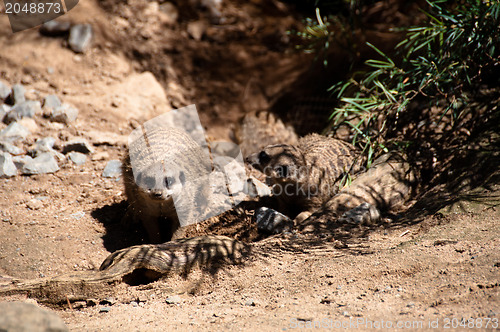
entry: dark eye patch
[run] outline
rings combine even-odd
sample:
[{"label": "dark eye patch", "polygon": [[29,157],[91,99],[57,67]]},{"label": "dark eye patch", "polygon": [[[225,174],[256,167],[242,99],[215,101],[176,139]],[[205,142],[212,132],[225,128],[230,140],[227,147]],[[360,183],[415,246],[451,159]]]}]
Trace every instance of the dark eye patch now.
[{"label": "dark eye patch", "polygon": [[142,184],[145,188],[150,189],[154,189],[156,184],[156,181],[154,177],[148,176],[144,176],[140,175],[138,178],[138,182]]},{"label": "dark eye patch", "polygon": [[261,164],[266,164],[270,161],[270,157],[265,151],[261,151],[258,156],[259,162]]},{"label": "dark eye patch", "polygon": [[168,176],[166,177],[165,178],[165,185],[168,189],[169,188],[175,183],[175,178],[173,177]]}]

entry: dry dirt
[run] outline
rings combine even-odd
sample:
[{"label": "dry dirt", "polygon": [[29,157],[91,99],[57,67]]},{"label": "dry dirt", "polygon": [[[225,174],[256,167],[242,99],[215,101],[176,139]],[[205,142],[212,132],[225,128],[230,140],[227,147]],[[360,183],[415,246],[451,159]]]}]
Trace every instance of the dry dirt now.
[{"label": "dry dirt", "polygon": [[[81,3],[63,19],[93,24],[96,35],[93,46],[87,53],[77,55],[67,48],[62,38],[42,37],[36,28],[12,35],[6,15],[0,16],[0,76],[11,84],[22,82],[27,88],[29,98],[40,100],[47,94],[57,94],[80,109],[78,120],[69,126],[57,126],[40,116],[35,117],[37,129],[23,145],[25,149],[38,138],[49,136],[57,138],[59,146],[72,137],[85,137],[94,145],[95,151],[82,167],[66,162],[56,174],[14,177],[0,180],[0,274],[26,279],[55,276],[65,272],[95,269],[113,251],[145,241],[143,232],[125,230],[119,222],[126,208],[121,181],[100,176],[108,160],[122,158],[132,126],[166,110],[196,103],[209,136],[229,140],[233,124],[245,111],[269,108],[313,62],[311,56],[289,51],[286,30],[297,28],[300,21],[279,1],[224,2],[223,13],[228,17],[225,24],[209,26],[207,15],[180,5],[178,23],[169,24],[144,1],[113,2],[88,0]],[[485,184],[472,191],[455,192],[435,208],[427,208],[425,199],[400,215],[391,215],[378,226],[346,228],[333,222],[328,230],[267,238],[254,243],[251,256],[240,266],[226,266],[214,273],[195,271],[187,276],[173,276],[145,285],[110,285],[117,293],[112,299],[60,304],[49,308],[59,314],[71,330],[90,331],[241,330],[288,330],[297,327],[324,326],[366,329],[393,326],[398,322],[411,331],[450,327],[463,317],[468,327],[478,327],[482,318],[482,328],[496,329],[500,315],[500,189],[497,170]],[[169,102],[157,105],[150,91],[158,88],[147,74],[141,91],[130,91],[127,81],[146,70],[153,73],[164,89]],[[188,22],[199,21],[208,26],[201,41],[196,41],[186,31]],[[25,296],[15,295],[1,300],[25,300]],[[145,111],[138,111],[142,103],[150,105]],[[165,300],[177,295],[171,305]]]}]

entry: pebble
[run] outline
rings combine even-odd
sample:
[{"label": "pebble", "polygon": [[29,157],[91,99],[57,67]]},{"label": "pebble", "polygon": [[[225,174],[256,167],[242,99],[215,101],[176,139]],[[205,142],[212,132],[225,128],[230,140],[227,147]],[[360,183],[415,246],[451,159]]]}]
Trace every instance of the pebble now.
[{"label": "pebble", "polygon": [[251,197],[259,197],[270,196],[272,192],[270,188],[259,180],[252,176],[249,176],[246,180],[245,186],[243,190],[243,191]]},{"label": "pebble", "polygon": [[105,151],[99,151],[101,152],[96,152],[96,153],[92,155],[92,161],[99,161],[109,159],[109,153]]},{"label": "pebble", "polygon": [[11,95],[10,94],[11,103],[14,105],[24,102],[26,99],[25,100],[25,95],[26,91],[23,85],[19,84],[15,84],[12,88]]},{"label": "pebble", "polygon": [[256,306],[256,301],[253,299],[247,299],[245,303],[245,306]]},{"label": "pebble", "polygon": [[179,14],[179,13],[175,5],[170,2],[165,2],[159,6],[159,9],[164,16],[164,20],[166,24],[175,24],[178,18]]},{"label": "pebble", "polygon": [[56,109],[56,108],[61,106],[62,104],[58,96],[54,95],[47,95],[44,99],[43,104],[43,108],[46,109]]},{"label": "pebble", "polygon": [[99,302],[100,305],[109,305],[111,306],[115,304],[116,303],[116,299],[112,297],[108,297],[104,299]]},{"label": "pebble", "polygon": [[16,141],[22,139],[24,139],[30,135],[30,131],[27,128],[16,122],[11,122],[7,127],[0,131],[0,140],[9,142]]},{"label": "pebble", "polygon": [[54,313],[39,307],[33,304],[24,302],[2,302],[0,305],[0,330],[5,331],[40,331],[63,332],[69,331],[62,319]]},{"label": "pebble", "polygon": [[119,177],[121,174],[121,168],[122,164],[121,161],[117,160],[110,160],[105,167],[103,171],[102,176],[108,178],[115,177]]},{"label": "pebble", "polygon": [[5,101],[11,93],[12,90],[10,86],[5,83],[1,81],[0,82],[0,100]]},{"label": "pebble", "polygon": [[99,312],[104,313],[106,313],[110,311],[112,309],[109,307],[104,307],[100,308]]},{"label": "pebble", "polygon": [[12,155],[20,155],[24,154],[24,150],[10,143],[0,141],[0,151],[6,152]]},{"label": "pebble", "polygon": [[187,26],[187,31],[188,33],[194,40],[199,41],[201,40],[205,32],[207,27],[205,24],[205,22],[200,20],[200,21],[189,22]]},{"label": "pebble", "polygon": [[68,155],[69,159],[75,164],[79,166],[80,166],[86,163],[87,157],[86,155],[78,152],[70,152]]},{"label": "pebble", "polygon": [[17,121],[20,125],[21,125],[26,128],[32,133],[36,133],[39,131],[39,127],[36,122],[33,118],[23,118]]},{"label": "pebble", "polygon": [[14,163],[17,169],[21,170],[24,166],[26,164],[32,161],[34,159],[31,157],[26,155],[22,155],[20,156],[16,156],[12,157]]},{"label": "pebble", "polygon": [[6,178],[14,176],[17,174],[17,169],[13,161],[12,157],[9,153],[1,152],[0,153],[0,178]]},{"label": "pebble", "polygon": [[51,137],[46,137],[42,139],[38,139],[35,144],[30,150],[30,154],[33,156],[37,157],[41,155],[41,154],[48,153],[55,157],[60,161],[61,161],[65,160],[65,156],[61,153],[53,149],[53,145],[54,146],[56,141],[55,138]]},{"label": "pebble", "polygon": [[37,210],[43,207],[43,203],[39,200],[37,199],[30,199],[26,204],[27,207],[32,210]]},{"label": "pebble", "polygon": [[50,120],[54,122],[58,122],[66,124],[68,124],[75,121],[78,115],[78,109],[75,108],[68,104],[62,104],[61,106],[57,107],[51,112],[50,116]]},{"label": "pebble", "polygon": [[49,153],[43,153],[38,156],[25,164],[24,165],[21,170],[22,173],[27,175],[42,174],[53,173],[59,170],[58,165],[53,155]]},{"label": "pebble", "polygon": [[0,122],[3,122],[3,120],[6,114],[10,111],[12,107],[6,104],[1,104],[0,107]]},{"label": "pebble", "polygon": [[39,101],[22,101],[24,102],[17,103],[4,117],[3,121],[7,124],[9,124],[22,118],[26,117],[33,118],[35,114],[41,112],[41,105]]},{"label": "pebble", "polygon": [[79,211],[81,212],[77,212],[70,215],[72,218],[78,220],[85,216],[85,212],[83,211]]},{"label": "pebble", "polygon": [[181,299],[180,296],[176,295],[174,295],[169,297],[164,301],[168,304],[177,304],[181,303]]},{"label": "pebble", "polygon": [[60,36],[65,34],[69,31],[71,26],[70,22],[64,22],[52,20],[48,21],[41,25],[39,31],[42,35],[51,36]]},{"label": "pebble", "polygon": [[70,47],[74,52],[79,53],[84,53],[90,46],[92,39],[93,33],[91,24],[78,24],[71,27],[68,43]]},{"label": "pebble", "polygon": [[75,139],[65,143],[63,147],[63,153],[67,153],[72,151],[79,152],[87,154],[89,153],[93,153],[94,151],[93,147],[89,144],[87,140],[83,139]]}]

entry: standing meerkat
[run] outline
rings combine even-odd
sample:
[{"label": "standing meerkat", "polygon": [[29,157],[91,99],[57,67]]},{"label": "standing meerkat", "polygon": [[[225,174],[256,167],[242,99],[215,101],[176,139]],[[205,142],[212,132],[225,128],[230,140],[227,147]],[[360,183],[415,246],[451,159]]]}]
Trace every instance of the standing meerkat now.
[{"label": "standing meerkat", "polygon": [[212,171],[212,167],[209,156],[185,131],[175,128],[150,128],[146,130],[142,126],[142,134],[129,144],[129,148],[124,159],[122,170],[125,190],[129,205],[125,219],[142,223],[152,243],[158,243],[170,240],[177,229],[181,226],[178,218],[183,217],[183,224],[195,222],[206,208],[209,191],[207,177]]},{"label": "standing meerkat", "polygon": [[247,157],[246,161],[269,177],[273,190],[273,194],[277,197],[280,210],[286,210],[288,215],[295,217],[295,223],[300,223],[325,204],[341,190],[347,173],[354,175],[363,169],[360,153],[355,147],[343,141],[315,134],[310,134],[300,139],[296,145],[286,144],[270,145],[258,152]]}]

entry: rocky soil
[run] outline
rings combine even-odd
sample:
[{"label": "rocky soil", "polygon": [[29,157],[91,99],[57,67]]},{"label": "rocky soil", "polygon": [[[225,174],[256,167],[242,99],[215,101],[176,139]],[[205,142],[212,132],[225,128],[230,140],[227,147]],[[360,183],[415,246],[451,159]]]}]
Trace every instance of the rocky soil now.
[{"label": "rocky soil", "polygon": [[[291,99],[308,92],[307,88],[296,92],[296,80],[315,68],[313,57],[294,51],[287,30],[299,29],[301,20],[290,5],[277,1],[223,2],[219,8],[216,1],[162,3],[138,0],[124,2],[87,0],[81,2],[61,20],[69,23],[56,34],[35,28],[12,35],[6,15],[0,15],[0,280],[9,277],[28,279],[55,276],[66,272],[96,269],[112,251],[147,242],[143,229],[127,230],[119,223],[127,207],[118,170],[127,145],[128,134],[140,123],[172,109],[196,103],[205,131],[216,140],[230,140],[236,120],[247,111],[270,108],[284,96]],[[380,224],[347,226],[330,221],[330,228],[266,238],[240,233],[240,239],[255,243],[252,254],[242,265],[222,267],[216,271],[196,271],[186,276],[176,275],[145,285],[110,284],[115,295],[52,305],[20,295],[6,296],[2,301],[25,301],[38,304],[61,317],[70,330],[85,331],[234,330],[284,330],[313,326],[370,329],[395,326],[411,330],[429,330],[438,327],[497,329],[500,312],[500,232],[498,152],[483,152],[479,143],[478,155],[491,154],[494,162],[481,166],[482,182],[473,176],[477,164],[458,165],[460,185],[435,187],[417,198],[398,214],[386,215]],[[226,236],[239,226],[229,224]],[[376,31],[372,35],[386,38]]]}]

